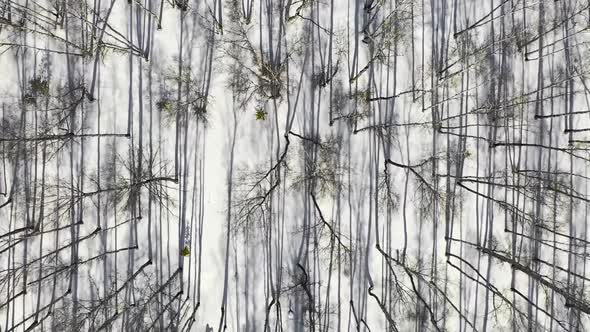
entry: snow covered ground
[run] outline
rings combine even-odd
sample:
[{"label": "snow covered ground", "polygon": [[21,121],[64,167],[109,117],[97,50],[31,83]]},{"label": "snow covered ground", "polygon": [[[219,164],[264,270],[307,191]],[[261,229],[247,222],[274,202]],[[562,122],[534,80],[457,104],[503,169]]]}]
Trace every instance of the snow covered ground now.
[{"label": "snow covered ground", "polygon": [[525,0],[265,1],[164,1],[0,0],[0,152],[0,331],[56,330],[181,331],[409,331],[586,330],[590,308],[587,298],[588,141],[587,34],[590,2],[569,0],[550,2]]}]

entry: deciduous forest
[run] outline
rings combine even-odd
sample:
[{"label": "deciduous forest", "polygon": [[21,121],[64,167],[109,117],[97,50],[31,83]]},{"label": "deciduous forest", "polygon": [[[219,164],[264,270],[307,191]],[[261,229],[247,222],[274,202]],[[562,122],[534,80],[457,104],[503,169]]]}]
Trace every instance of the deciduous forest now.
[{"label": "deciduous forest", "polygon": [[590,331],[590,265],[589,213],[590,109],[590,0],[0,0],[0,331],[295,331],[400,331]]}]

